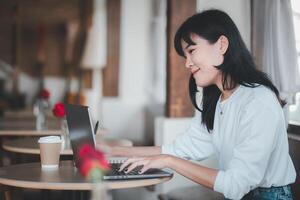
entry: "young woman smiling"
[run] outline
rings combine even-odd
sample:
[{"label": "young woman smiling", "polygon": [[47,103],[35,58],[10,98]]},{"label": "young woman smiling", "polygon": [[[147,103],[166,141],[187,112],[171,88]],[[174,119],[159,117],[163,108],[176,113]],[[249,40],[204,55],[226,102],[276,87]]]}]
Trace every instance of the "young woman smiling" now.
[{"label": "young woman smiling", "polygon": [[[293,199],[290,184],[295,181],[296,173],[289,154],[287,132],[282,108],[285,103],[279,96],[279,92],[265,74],[257,70],[252,58],[244,43],[236,26],[230,17],[224,12],[217,10],[208,10],[190,17],[179,27],[174,40],[176,51],[187,60],[185,66],[191,73],[189,88],[191,101],[197,110],[189,129],[171,144],[153,147],[118,147],[112,148],[110,154],[115,155],[132,157],[123,163],[120,169],[129,172],[137,166],[143,165],[140,174],[151,168],[170,168],[182,175],[198,183],[221,193],[228,199]],[[188,160],[203,160],[214,153],[217,155],[219,160],[219,170],[211,169],[194,163]],[[197,104],[195,96],[198,87],[203,87],[203,95],[201,105]]]}]

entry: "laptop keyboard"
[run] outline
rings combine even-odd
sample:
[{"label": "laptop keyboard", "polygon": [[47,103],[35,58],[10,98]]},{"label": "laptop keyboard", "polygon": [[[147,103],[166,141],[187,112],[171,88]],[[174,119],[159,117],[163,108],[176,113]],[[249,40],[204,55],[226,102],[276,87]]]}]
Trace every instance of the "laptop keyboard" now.
[{"label": "laptop keyboard", "polygon": [[124,161],[120,160],[110,160],[111,170],[102,178],[105,180],[120,180],[125,179],[123,180],[132,179],[151,178],[166,177],[171,176],[171,174],[162,170],[158,169],[150,169],[145,172],[146,173],[140,174],[139,173],[143,166],[139,166],[134,169],[128,173],[125,173],[125,171],[119,171],[120,166],[121,166]]},{"label": "laptop keyboard", "polygon": [[125,173],[124,169],[123,171],[119,171],[119,169],[122,163],[111,163],[111,170],[108,175],[116,175],[121,176],[132,175],[136,175],[140,174],[138,173],[142,168],[142,166],[139,166],[134,169],[130,172],[129,173]]}]

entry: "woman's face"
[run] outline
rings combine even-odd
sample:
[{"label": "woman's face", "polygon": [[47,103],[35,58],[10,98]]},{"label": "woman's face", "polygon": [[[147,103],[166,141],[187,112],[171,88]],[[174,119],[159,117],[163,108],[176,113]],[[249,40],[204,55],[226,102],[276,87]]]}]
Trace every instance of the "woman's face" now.
[{"label": "woman's face", "polygon": [[[210,44],[207,40],[195,34],[191,34],[191,38],[195,45],[188,45],[183,39],[181,44],[186,57],[186,66],[191,72],[196,82],[197,86],[203,87],[215,84],[217,85],[221,84],[222,76],[222,71],[217,69],[215,66],[220,66],[223,62],[224,58],[223,54],[226,52],[228,45],[228,41],[225,36],[221,36],[215,44]],[[223,41],[221,41],[225,39],[227,42],[227,47]],[[225,51],[224,50],[224,45],[226,46]]]}]

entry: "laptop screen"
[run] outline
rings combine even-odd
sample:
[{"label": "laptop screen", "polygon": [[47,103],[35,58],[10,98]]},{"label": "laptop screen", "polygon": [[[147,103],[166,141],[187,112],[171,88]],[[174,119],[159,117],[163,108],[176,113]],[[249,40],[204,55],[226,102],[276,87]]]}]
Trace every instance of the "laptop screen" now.
[{"label": "laptop screen", "polygon": [[94,146],[95,146],[95,140],[92,126],[92,122],[90,118],[89,109],[87,106],[65,104],[66,111],[66,115],[68,127],[70,140],[73,152],[73,156],[75,163],[75,164],[78,168],[79,161],[78,160],[78,152],[81,146],[85,144],[90,144]]}]

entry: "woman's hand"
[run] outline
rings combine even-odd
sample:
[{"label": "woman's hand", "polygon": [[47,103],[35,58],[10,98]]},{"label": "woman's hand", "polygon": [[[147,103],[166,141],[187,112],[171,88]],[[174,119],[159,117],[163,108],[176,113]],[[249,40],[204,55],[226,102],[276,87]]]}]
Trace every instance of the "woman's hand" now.
[{"label": "woman's hand", "polygon": [[186,177],[195,182],[205,186],[213,189],[216,177],[218,173],[218,170],[205,167],[187,160],[170,155],[162,154],[153,155],[141,157],[133,157],[126,160],[120,167],[119,171],[123,171],[125,168],[125,173],[128,173],[138,166],[143,166],[139,173],[141,174],[151,168],[169,168]]},{"label": "woman's hand", "polygon": [[135,168],[139,166],[143,166],[141,170],[138,172],[141,174],[151,168],[156,168],[160,169],[168,167],[169,158],[172,157],[169,155],[162,154],[160,155],[149,156],[143,157],[135,157],[127,159],[121,166],[119,170],[119,171],[123,171],[125,168],[125,173],[129,173],[131,171]]}]

